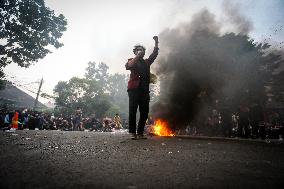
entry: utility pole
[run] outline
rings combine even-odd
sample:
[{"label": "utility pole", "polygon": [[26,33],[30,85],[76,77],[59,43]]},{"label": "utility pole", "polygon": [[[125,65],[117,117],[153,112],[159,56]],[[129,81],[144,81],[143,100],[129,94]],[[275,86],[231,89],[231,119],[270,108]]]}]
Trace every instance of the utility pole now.
[{"label": "utility pole", "polygon": [[37,107],[38,99],[40,92],[43,82],[43,77],[40,82],[39,88],[37,94],[34,105],[34,109],[38,108]]}]

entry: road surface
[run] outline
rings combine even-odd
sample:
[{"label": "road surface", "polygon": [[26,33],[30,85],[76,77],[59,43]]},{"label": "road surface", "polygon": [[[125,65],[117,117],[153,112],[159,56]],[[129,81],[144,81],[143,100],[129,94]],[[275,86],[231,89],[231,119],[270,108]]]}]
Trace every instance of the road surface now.
[{"label": "road surface", "polygon": [[145,140],[131,140],[126,132],[103,133],[91,132],[35,131],[18,131],[14,132],[0,132],[0,188],[69,188],[124,188],[128,189],[151,188],[284,188],[284,145],[280,143],[255,142],[251,141],[202,139],[171,137],[150,137]]}]

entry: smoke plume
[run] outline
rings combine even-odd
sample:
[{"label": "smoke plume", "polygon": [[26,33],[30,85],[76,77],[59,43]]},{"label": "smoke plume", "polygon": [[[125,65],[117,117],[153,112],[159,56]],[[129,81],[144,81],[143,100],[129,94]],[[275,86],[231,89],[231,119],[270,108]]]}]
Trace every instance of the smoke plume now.
[{"label": "smoke plume", "polygon": [[245,16],[241,14],[240,9],[240,5],[236,4],[234,4],[232,0],[224,0],[222,6],[224,12],[227,19],[229,23],[233,24],[234,28],[238,33],[247,34],[253,29],[253,26],[250,20],[248,20]]},{"label": "smoke plume", "polygon": [[[162,52],[156,66],[156,72],[161,81],[159,101],[151,107],[155,117],[163,118],[169,121],[172,129],[177,129],[185,126],[190,123],[204,121],[210,108],[216,105],[216,100],[222,100],[222,103],[231,105],[235,104],[234,99],[239,99],[243,96],[240,92],[246,92],[250,85],[258,85],[253,81],[257,81],[258,74],[257,70],[252,69],[258,62],[261,55],[259,51],[252,48],[253,44],[246,35],[233,33],[223,34],[220,33],[222,25],[216,20],[214,15],[207,10],[205,8],[195,15],[190,23],[184,23],[173,29],[167,29],[160,33],[161,48]],[[249,32],[249,26],[240,24],[244,20],[235,9],[231,16],[232,19],[239,23],[236,27],[240,28],[243,32]]]}]

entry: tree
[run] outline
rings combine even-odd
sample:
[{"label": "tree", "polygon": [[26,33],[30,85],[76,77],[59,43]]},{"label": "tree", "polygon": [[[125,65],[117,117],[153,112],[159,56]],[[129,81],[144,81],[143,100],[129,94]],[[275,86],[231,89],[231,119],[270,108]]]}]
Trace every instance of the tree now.
[{"label": "tree", "polygon": [[85,78],[89,80],[95,80],[102,89],[104,93],[109,91],[108,81],[109,77],[108,71],[109,67],[104,63],[102,62],[98,64],[97,64],[94,62],[90,62],[89,61],[88,66],[86,69]]},{"label": "tree", "polygon": [[75,107],[81,107],[85,115],[91,115],[95,114],[99,118],[106,115],[110,116],[114,116],[115,113],[118,113],[122,115],[122,117],[127,117],[128,108],[127,85],[127,76],[123,74],[115,73],[117,74],[108,74],[108,66],[104,63],[97,64],[94,62],[89,62],[86,71],[84,78],[79,78],[75,77],[71,78],[68,82],[64,81],[58,82],[54,89],[56,104],[56,108],[60,110],[60,112],[69,115],[77,108]]},{"label": "tree", "polygon": [[0,67],[0,90],[4,89],[6,85],[6,80],[1,79],[4,78],[5,74],[4,76],[4,73]]},{"label": "tree", "polygon": [[117,109],[113,108],[113,113],[116,109],[117,112],[114,113],[118,113],[122,115],[122,117],[127,117],[128,115],[128,103],[127,84],[127,76],[123,74],[115,73],[117,74],[110,75],[109,80],[110,96],[112,97],[113,103],[116,108]]},{"label": "tree", "polygon": [[2,74],[2,68],[13,62],[22,67],[28,67],[33,63],[44,57],[52,51],[48,48],[52,46],[58,48],[64,45],[57,40],[62,36],[62,32],[66,30],[67,21],[61,13],[57,17],[52,10],[45,6],[44,0],[0,0],[0,50],[0,71]]},{"label": "tree", "polygon": [[95,90],[90,90],[92,91],[96,91],[102,95],[103,94],[109,94],[108,97],[109,95],[110,110],[108,110],[108,116],[113,116],[111,114],[119,113],[120,114],[124,117],[128,116],[127,115],[128,103],[127,91],[126,93],[127,87],[127,79],[126,75],[117,73],[113,74],[109,74],[108,71],[109,67],[104,63],[101,63],[97,64],[94,62],[89,62],[87,67],[86,69],[85,78],[91,82],[92,83],[96,83],[99,87]]},{"label": "tree", "polygon": [[88,84],[86,79],[76,78],[78,77],[72,77],[68,82],[62,81],[58,82],[54,89],[56,105],[62,109],[63,109],[66,114],[70,114],[79,106],[81,107],[83,103],[83,98],[85,94],[88,87],[87,86]]},{"label": "tree", "polygon": [[87,67],[86,69],[85,78],[91,81],[95,81],[92,83],[95,83],[100,87],[95,90],[99,93],[102,94],[109,94],[111,106],[110,110],[108,110],[108,116],[112,116],[116,113],[118,113],[125,117],[128,115],[128,99],[126,89],[127,91],[127,79],[126,75],[117,73],[113,74],[109,74],[108,71],[109,68],[104,62],[97,64],[94,62],[89,62]]},{"label": "tree", "polygon": [[268,83],[267,88],[268,86],[268,91],[267,91],[271,97],[270,96],[270,101],[274,101],[274,103],[278,103],[278,105],[284,107],[284,71],[282,71],[278,73],[274,75],[273,74],[272,80]]},{"label": "tree", "polygon": [[85,78],[81,78],[73,77],[68,82],[62,81],[58,82],[54,89],[56,105],[56,108],[61,110],[59,111],[67,115],[71,115],[77,107],[80,107],[83,111],[85,115],[89,116],[95,113],[99,117],[103,117],[111,106],[111,100],[110,96],[104,93],[101,93],[102,89],[95,80],[89,80]]}]

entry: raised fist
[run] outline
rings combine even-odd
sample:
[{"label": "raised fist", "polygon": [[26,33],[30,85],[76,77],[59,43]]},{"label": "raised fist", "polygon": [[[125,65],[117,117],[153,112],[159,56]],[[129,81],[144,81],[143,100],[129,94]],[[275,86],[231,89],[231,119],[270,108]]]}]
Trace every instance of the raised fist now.
[{"label": "raised fist", "polygon": [[154,36],[153,39],[156,41],[154,42],[158,42],[158,36]]}]

